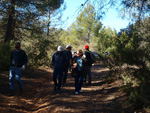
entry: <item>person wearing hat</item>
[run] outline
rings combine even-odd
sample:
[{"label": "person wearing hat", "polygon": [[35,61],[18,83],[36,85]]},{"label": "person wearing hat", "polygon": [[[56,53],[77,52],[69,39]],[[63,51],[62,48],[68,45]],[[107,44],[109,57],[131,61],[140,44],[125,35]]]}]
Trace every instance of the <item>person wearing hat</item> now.
[{"label": "person wearing hat", "polygon": [[[60,93],[62,81],[64,69],[65,64],[67,61],[67,57],[65,53],[64,54],[62,46],[58,46],[57,51],[57,53],[56,51],[52,57],[52,63],[54,68],[53,71],[53,75],[54,87],[54,91],[58,91],[56,92]],[[58,77],[58,84],[57,81],[57,75]]]},{"label": "person wearing hat", "polygon": [[63,85],[67,84],[66,83],[67,78],[68,74],[68,70],[70,67],[70,65],[72,61],[72,54],[71,49],[72,49],[71,45],[67,45],[66,48],[67,49],[63,52],[65,52],[67,56],[67,60],[64,71],[63,81]]},{"label": "person wearing hat", "polygon": [[23,69],[24,71],[27,65],[27,56],[24,50],[21,49],[21,44],[18,42],[15,43],[15,48],[16,48],[11,54],[10,62],[10,66],[9,81],[10,91],[9,96],[13,96],[14,94],[14,78],[15,78],[18,84],[20,90],[20,94],[21,92],[22,94],[23,86],[21,79],[21,74]]},{"label": "person wearing hat", "polygon": [[85,64],[85,63],[82,50],[80,48],[76,53],[76,55],[73,59],[73,63],[72,68],[71,66],[72,71],[71,75],[75,78],[75,94],[81,93],[83,91],[81,90],[83,83],[83,79],[85,75],[86,77]]},{"label": "person wearing hat", "polygon": [[[92,60],[90,51],[89,50],[89,46],[87,45],[85,45],[85,50],[84,54],[85,62],[85,67],[88,79],[88,85],[92,85],[91,84],[92,79],[91,74]],[[86,82],[86,77],[85,79],[85,84]]]}]

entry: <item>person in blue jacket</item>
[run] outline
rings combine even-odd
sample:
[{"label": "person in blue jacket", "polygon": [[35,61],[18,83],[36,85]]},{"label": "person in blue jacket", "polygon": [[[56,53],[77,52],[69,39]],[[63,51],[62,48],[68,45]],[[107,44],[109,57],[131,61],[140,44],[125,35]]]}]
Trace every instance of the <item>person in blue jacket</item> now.
[{"label": "person in blue jacket", "polygon": [[[81,90],[83,83],[83,79],[86,75],[85,67],[85,63],[82,50],[81,49],[77,51],[76,54],[76,55],[73,60],[72,72],[72,76],[73,74],[75,78],[75,94],[81,93],[82,91]],[[74,64],[76,64],[75,68],[74,65]]]},{"label": "person in blue jacket", "polygon": [[[67,61],[67,57],[65,53],[64,54],[62,46],[58,46],[57,51],[57,53],[56,51],[52,57],[52,61],[54,69],[53,70],[53,75],[54,87],[54,91],[58,91],[56,92],[60,93],[61,87],[63,76],[63,75],[65,64]],[[58,84],[57,81],[57,75],[58,77]]]},{"label": "person in blue jacket", "polygon": [[24,50],[21,49],[21,44],[18,42],[15,43],[15,48],[16,48],[11,54],[10,62],[10,66],[9,81],[10,91],[9,96],[13,96],[14,94],[14,78],[15,78],[18,84],[20,90],[20,94],[21,92],[22,94],[23,86],[21,79],[21,74],[23,69],[24,71],[27,65],[27,56]]}]

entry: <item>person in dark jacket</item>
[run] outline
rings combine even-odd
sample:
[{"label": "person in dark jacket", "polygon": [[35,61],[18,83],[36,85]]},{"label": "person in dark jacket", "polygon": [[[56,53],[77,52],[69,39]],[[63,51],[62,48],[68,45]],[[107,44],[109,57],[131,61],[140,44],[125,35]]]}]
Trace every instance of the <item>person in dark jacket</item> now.
[{"label": "person in dark jacket", "polygon": [[13,96],[14,94],[14,78],[15,78],[18,84],[20,91],[20,93],[22,93],[23,85],[21,79],[21,74],[23,69],[24,71],[27,65],[27,56],[24,50],[21,49],[21,44],[18,42],[16,42],[15,45],[16,50],[15,50],[11,53],[10,66],[9,82],[10,88],[10,94],[8,95]]},{"label": "person in dark jacket", "polygon": [[81,89],[83,84],[83,77],[86,75],[85,72],[84,58],[83,56],[82,58],[83,54],[82,50],[78,50],[76,53],[78,54],[74,57],[73,62],[73,64],[76,64],[76,67],[74,67],[75,65],[72,66],[72,76],[74,73],[75,81],[75,94],[81,93]]},{"label": "person in dark jacket", "polygon": [[[88,79],[88,85],[91,85],[92,78],[91,73],[92,61],[91,54],[89,50],[89,46],[87,45],[85,45],[85,50],[84,54],[85,62],[85,67]],[[85,79],[85,84],[86,82],[86,77]]]},{"label": "person in dark jacket", "polygon": [[66,83],[66,80],[68,75],[68,71],[70,67],[70,65],[72,61],[72,54],[71,49],[72,49],[71,45],[67,45],[66,48],[67,49],[63,52],[65,52],[67,56],[67,61],[65,65],[64,73],[63,80],[63,85],[67,84]]},{"label": "person in dark jacket", "polygon": [[[65,64],[67,61],[67,57],[65,53],[64,54],[62,46],[58,46],[57,51],[58,52],[55,52],[52,58],[52,62],[54,67],[53,74],[54,87],[54,91],[58,90],[56,91],[59,93],[60,93],[62,81],[64,69]],[[57,82],[57,75],[58,77],[58,85]]]}]

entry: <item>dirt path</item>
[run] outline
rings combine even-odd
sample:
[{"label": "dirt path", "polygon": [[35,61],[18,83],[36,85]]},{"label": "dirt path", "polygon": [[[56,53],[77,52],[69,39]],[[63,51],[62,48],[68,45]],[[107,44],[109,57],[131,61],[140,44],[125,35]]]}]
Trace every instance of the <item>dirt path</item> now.
[{"label": "dirt path", "polygon": [[[1,73],[0,76],[0,109],[0,113],[31,113],[29,112],[36,113],[69,113],[73,112],[78,113],[119,113],[123,112],[124,109],[122,107],[121,100],[125,99],[124,95],[125,94],[118,90],[121,85],[121,81],[116,81],[109,84],[104,84],[104,81],[103,81],[107,74],[109,70],[108,69],[98,65],[94,65],[92,69],[92,73],[93,79],[92,84],[93,85],[89,86],[84,85],[82,89],[83,92],[81,94],[77,95],[74,94],[74,78],[73,78],[69,76],[67,83],[67,85],[62,87],[62,92],[59,94],[54,93],[53,90],[52,71],[40,70],[39,70],[35,72],[30,72],[24,73],[23,77],[24,89],[23,95],[19,95],[19,93],[17,90],[15,95],[16,96],[10,97],[6,96],[8,87],[9,89],[8,82],[8,73]],[[17,86],[15,86],[16,88],[17,89]]]}]

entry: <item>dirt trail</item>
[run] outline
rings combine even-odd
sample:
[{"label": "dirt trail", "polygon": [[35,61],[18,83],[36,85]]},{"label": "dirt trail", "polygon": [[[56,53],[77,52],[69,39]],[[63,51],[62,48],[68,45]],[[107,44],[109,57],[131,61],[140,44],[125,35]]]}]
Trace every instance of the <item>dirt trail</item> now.
[{"label": "dirt trail", "polygon": [[[92,73],[93,79],[92,84],[93,85],[89,86],[84,85],[82,89],[83,92],[81,94],[77,95],[74,94],[74,78],[73,78],[69,76],[67,81],[67,85],[62,87],[62,92],[59,94],[54,93],[53,90],[52,71],[46,70],[39,70],[35,72],[27,72],[23,74],[23,78],[24,90],[23,95],[19,95],[18,91],[16,91],[15,96],[11,97],[7,97],[7,89],[9,88],[8,83],[8,73],[0,73],[0,113],[54,113],[69,113],[73,112],[78,113],[119,113],[123,112],[124,109],[122,107],[120,102],[125,99],[124,95],[125,94],[118,90],[121,85],[121,81],[116,81],[109,84],[104,84],[103,80],[106,76],[109,70],[99,65],[96,65],[92,67]],[[16,87],[15,85],[16,89],[17,90],[17,85]]]}]

